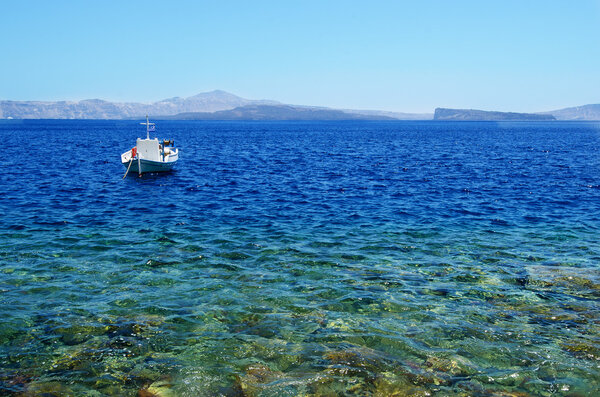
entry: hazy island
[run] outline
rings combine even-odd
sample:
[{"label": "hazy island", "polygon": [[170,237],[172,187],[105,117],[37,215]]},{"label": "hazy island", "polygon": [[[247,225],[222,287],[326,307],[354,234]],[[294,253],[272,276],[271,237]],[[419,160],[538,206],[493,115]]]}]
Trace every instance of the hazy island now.
[{"label": "hazy island", "polygon": [[189,120],[271,120],[290,120],[366,120],[393,120],[396,118],[380,115],[369,115],[345,112],[340,110],[306,107],[298,107],[286,105],[248,105],[228,110],[223,110],[215,112],[195,112],[181,113],[171,116],[157,116],[156,119]]},{"label": "hazy island", "polygon": [[587,105],[566,108],[549,112],[544,112],[540,114],[550,114],[554,116],[558,120],[588,121],[593,120],[600,120],[600,104],[591,104]]},{"label": "hazy island", "polygon": [[437,108],[436,107],[433,120],[450,121],[552,121],[557,119],[551,114],[521,113],[509,112],[487,111],[471,109],[459,109]]}]

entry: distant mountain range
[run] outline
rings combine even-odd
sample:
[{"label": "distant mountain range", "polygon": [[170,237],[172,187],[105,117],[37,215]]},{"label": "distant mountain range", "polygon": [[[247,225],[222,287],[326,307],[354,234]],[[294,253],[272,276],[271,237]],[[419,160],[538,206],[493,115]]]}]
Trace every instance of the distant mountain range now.
[{"label": "distant mountain range", "polygon": [[379,120],[404,119],[411,120],[417,119],[426,120],[432,118],[433,114],[420,114],[400,113],[371,110],[341,110],[322,107],[298,106],[283,104],[278,101],[245,99],[221,90],[217,90],[185,98],[175,97],[148,104],[129,102],[121,103],[94,99],[78,101],[60,101],[54,102],[32,101],[0,101],[0,118],[27,119],[122,119],[143,118],[147,114],[156,119],[166,119],[241,120],[245,119],[254,120],[354,120],[358,119]]},{"label": "distant mountain range", "polygon": [[434,120],[459,121],[547,121],[556,120],[556,117],[551,114],[520,113],[508,112],[486,111],[470,109],[458,109],[436,108],[434,115]]},{"label": "distant mountain range", "polygon": [[0,101],[0,118],[28,119],[33,118],[66,119],[116,119],[139,118],[147,115],[172,115],[185,112],[213,112],[253,104],[275,105],[280,103],[275,101],[259,100],[248,100],[223,91],[217,90],[185,98],[175,97],[148,104],[130,102],[126,103],[112,102],[96,99],[77,101],[42,102],[38,101]]},{"label": "distant mountain range", "polygon": [[215,90],[186,98],[176,97],[150,103],[122,102],[112,102],[96,99],[77,101],[20,101],[0,100],[0,119],[124,119],[143,118],[147,114],[156,119],[239,120],[433,120],[600,120],[600,104],[581,106],[540,113],[520,113],[492,112],[477,110],[437,108],[435,114],[427,113],[420,114],[370,110],[336,109],[321,107],[291,105],[269,100],[253,100],[242,98],[222,90]]}]

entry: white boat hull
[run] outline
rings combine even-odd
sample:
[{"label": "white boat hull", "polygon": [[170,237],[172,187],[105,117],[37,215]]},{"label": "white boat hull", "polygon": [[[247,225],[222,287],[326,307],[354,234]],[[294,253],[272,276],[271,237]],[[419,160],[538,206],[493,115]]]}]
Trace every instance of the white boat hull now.
[{"label": "white boat hull", "polygon": [[[128,169],[128,173],[136,173],[138,174],[156,172],[166,172],[172,170],[178,159],[178,149],[176,149],[165,156],[165,161],[157,161],[139,158],[139,154],[132,158],[132,154],[130,150],[121,155],[121,161],[124,167]],[[140,165],[141,167],[141,173],[140,170]]]},{"label": "white boat hull", "polygon": [[[131,167],[129,161],[121,163],[127,168],[129,167],[129,172],[138,174],[150,172],[164,172],[172,170],[177,161],[159,162],[141,159],[139,160],[139,164],[138,166],[138,160],[134,159],[131,163]],[[142,170],[140,173],[139,166],[140,165]]]}]

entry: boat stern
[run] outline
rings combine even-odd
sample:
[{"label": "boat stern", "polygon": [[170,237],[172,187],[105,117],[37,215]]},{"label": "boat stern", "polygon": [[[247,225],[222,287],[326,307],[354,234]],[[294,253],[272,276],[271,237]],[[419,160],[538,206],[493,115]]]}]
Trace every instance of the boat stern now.
[{"label": "boat stern", "polygon": [[178,148],[174,149],[170,148],[165,148],[164,151],[164,162],[176,162],[178,159],[178,153],[179,149]]}]

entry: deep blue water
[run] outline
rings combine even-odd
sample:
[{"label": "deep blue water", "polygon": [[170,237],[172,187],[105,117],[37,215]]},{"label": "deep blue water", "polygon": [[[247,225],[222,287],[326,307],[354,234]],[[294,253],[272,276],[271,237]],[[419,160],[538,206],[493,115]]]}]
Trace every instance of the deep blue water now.
[{"label": "deep blue water", "polygon": [[600,392],[600,123],[518,122],[157,122],[157,136],[175,139],[181,157],[174,173],[122,178],[125,171],[119,158],[144,133],[136,121],[0,121],[0,136],[4,149],[0,164],[0,394],[34,393],[52,395],[137,395],[140,390],[164,396],[229,395],[550,395],[583,396]]}]

